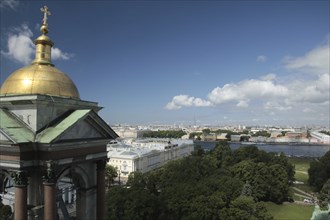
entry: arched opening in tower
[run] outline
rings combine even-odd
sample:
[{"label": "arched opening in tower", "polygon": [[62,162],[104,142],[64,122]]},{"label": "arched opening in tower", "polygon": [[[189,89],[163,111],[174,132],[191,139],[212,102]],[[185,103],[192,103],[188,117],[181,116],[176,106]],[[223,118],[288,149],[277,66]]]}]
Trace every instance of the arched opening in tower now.
[{"label": "arched opening in tower", "polygon": [[77,212],[76,214],[77,206],[76,208],[77,198],[77,189],[79,190],[75,184],[74,184],[72,175],[70,172],[69,174],[61,178],[57,183],[57,194],[56,198],[58,211],[58,215],[59,219],[64,219],[62,220],[71,219],[75,219]]},{"label": "arched opening in tower", "polygon": [[12,179],[8,173],[0,171],[0,202],[4,205],[9,205],[13,211],[13,207],[15,195],[14,184]]},{"label": "arched opening in tower", "polygon": [[91,216],[89,212],[90,203],[95,200],[95,187],[91,187],[87,180],[88,176],[82,168],[78,166],[71,166],[63,171],[59,177],[56,184],[57,190],[56,189],[57,194],[56,198],[57,204],[57,209],[58,219],[61,220],[84,219],[88,219],[88,216]]}]

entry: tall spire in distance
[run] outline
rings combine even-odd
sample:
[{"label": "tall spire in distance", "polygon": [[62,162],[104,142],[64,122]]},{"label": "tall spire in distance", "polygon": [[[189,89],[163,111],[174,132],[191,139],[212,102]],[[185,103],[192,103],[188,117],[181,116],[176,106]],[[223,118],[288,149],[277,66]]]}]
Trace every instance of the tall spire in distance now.
[{"label": "tall spire in distance", "polygon": [[32,63],[36,63],[44,65],[49,65],[54,66],[51,62],[51,48],[54,44],[46,34],[48,33],[48,25],[47,21],[48,17],[47,16],[51,15],[50,11],[49,11],[47,6],[44,6],[44,7],[40,9],[44,14],[41,27],[40,26],[41,35],[34,42],[36,46],[36,50],[35,59]]}]

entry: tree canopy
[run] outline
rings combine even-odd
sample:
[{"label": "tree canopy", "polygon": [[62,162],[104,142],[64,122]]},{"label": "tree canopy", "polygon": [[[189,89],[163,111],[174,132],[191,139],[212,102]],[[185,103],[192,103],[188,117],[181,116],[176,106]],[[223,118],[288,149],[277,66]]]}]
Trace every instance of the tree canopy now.
[{"label": "tree canopy", "polygon": [[330,177],[330,151],[328,151],[325,155],[318,160],[313,161],[310,163],[310,167],[308,171],[309,177],[308,181],[311,186],[315,187],[316,191],[320,191],[321,190],[323,186]]},{"label": "tree canopy", "polygon": [[251,135],[254,137],[262,136],[265,137],[269,137],[272,135],[267,131],[258,131],[255,133]]},{"label": "tree canopy", "polygon": [[148,138],[172,138],[177,139],[175,138],[180,138],[187,133],[181,130],[160,130],[158,131],[149,131],[143,134],[143,137]]},{"label": "tree canopy", "polygon": [[327,131],[323,130],[319,132],[330,136],[330,131]]},{"label": "tree canopy", "polygon": [[231,150],[226,142],[222,142],[209,152],[205,152],[199,147],[191,156],[170,162],[161,168],[145,174],[136,171],[130,175],[126,187],[111,187],[108,192],[108,213],[109,219],[164,219],[272,219],[261,201],[269,201],[280,203],[287,201],[289,184],[293,179],[294,174],[293,167],[284,155],[277,155],[264,152],[253,146],[241,148],[237,150]]},{"label": "tree canopy", "polygon": [[328,208],[328,204],[330,204],[330,179],[328,179],[326,183],[323,186],[320,192],[319,201],[320,199],[320,204],[321,208],[326,208],[326,209]]},{"label": "tree canopy", "polygon": [[118,170],[114,166],[107,164],[105,170],[106,184],[108,188],[113,184],[115,179],[118,175]]}]

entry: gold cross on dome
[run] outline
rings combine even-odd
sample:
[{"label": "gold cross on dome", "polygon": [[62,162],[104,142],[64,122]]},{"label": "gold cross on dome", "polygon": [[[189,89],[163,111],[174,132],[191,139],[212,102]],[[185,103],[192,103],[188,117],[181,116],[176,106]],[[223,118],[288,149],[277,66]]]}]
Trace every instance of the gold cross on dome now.
[{"label": "gold cross on dome", "polygon": [[47,25],[47,15],[51,15],[50,11],[49,11],[47,6],[45,6],[42,8],[39,9],[44,13],[43,22],[44,25]]}]

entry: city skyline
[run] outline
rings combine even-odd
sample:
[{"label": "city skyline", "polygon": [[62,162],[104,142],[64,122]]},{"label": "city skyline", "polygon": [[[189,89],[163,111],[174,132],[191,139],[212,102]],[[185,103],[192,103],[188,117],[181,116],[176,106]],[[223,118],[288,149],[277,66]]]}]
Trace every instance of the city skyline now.
[{"label": "city skyline", "polygon": [[49,20],[49,36],[55,44],[52,53],[52,59],[55,66],[67,74],[75,83],[83,100],[96,101],[105,108],[99,114],[111,124],[185,123],[261,125],[265,124],[282,125],[329,125],[329,31],[329,1],[202,1],[97,1],[77,1],[59,2],[45,1],[28,2],[7,0],[0,3],[1,17],[1,53],[0,84],[14,71],[30,63],[34,57],[34,48],[33,41],[40,33],[39,29],[42,21],[41,7],[47,5],[51,13]]}]

